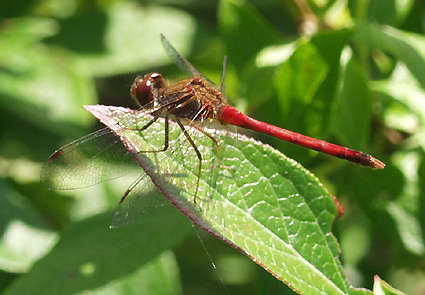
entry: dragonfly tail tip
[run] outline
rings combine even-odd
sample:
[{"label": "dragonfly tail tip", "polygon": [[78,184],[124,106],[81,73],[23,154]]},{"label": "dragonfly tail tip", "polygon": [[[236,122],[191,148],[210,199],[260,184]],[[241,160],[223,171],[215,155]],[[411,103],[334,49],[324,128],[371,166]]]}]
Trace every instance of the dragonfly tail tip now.
[{"label": "dragonfly tail tip", "polygon": [[386,165],[381,161],[375,158],[373,158],[373,163],[372,161],[373,168],[378,169],[384,169]]}]

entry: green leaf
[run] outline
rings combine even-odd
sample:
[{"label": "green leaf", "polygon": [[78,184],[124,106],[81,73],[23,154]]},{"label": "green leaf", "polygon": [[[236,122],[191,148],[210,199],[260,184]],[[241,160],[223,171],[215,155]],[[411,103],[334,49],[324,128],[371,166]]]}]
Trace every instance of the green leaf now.
[{"label": "green leaf", "polygon": [[0,37],[2,40],[0,55],[0,60],[5,59],[14,50],[28,46],[54,34],[59,30],[56,22],[50,19],[45,18],[25,17],[20,18],[9,19],[6,26],[0,27]]},{"label": "green leaf", "polygon": [[[116,280],[112,281],[103,287],[97,288],[90,293],[96,295],[96,294],[101,295],[109,293],[114,294],[132,294],[136,295],[140,294],[153,295],[176,295],[183,294],[179,279],[179,270],[173,253],[169,251],[162,253],[160,256],[147,263],[141,267],[135,272],[129,275]],[[87,294],[83,290],[80,294]]]},{"label": "green leaf", "polygon": [[414,254],[420,256],[424,255],[425,251],[425,242],[423,236],[423,224],[421,224],[421,204],[422,194],[420,185],[422,174],[421,164],[423,161],[423,152],[414,147],[420,143],[413,137],[409,140],[413,147],[409,149],[407,143],[405,149],[397,151],[392,157],[391,162],[403,172],[404,181],[396,200],[387,204],[385,208],[393,219],[399,235],[405,249]]},{"label": "green leaf", "polygon": [[425,38],[421,35],[402,31],[389,26],[381,26],[373,24],[361,23],[356,28],[355,40],[359,41],[364,46],[374,49],[381,49],[395,56],[396,58],[405,63],[408,68],[418,81],[422,88],[425,88],[425,53],[423,49],[425,46]]},{"label": "green leaf", "polygon": [[374,282],[373,293],[375,295],[404,295],[406,294],[392,287],[387,283],[380,278],[380,277],[376,275],[374,278]]},{"label": "green leaf", "polygon": [[[99,215],[76,223],[62,233],[59,243],[43,258],[36,263],[29,273],[17,280],[11,285],[6,294],[73,294],[80,292],[94,291],[99,292],[104,288],[115,290],[125,288],[129,283],[134,288],[141,288],[133,294],[180,294],[176,268],[173,257],[160,255],[163,251],[176,246],[185,236],[191,228],[189,223],[180,212],[171,207],[161,208],[160,212],[153,210],[138,222],[112,231],[108,227],[112,217],[110,213]],[[131,282],[137,282],[134,286]]]},{"label": "green leaf", "polygon": [[401,207],[397,204],[393,202],[389,204],[387,208],[388,212],[393,218],[396,224],[402,241],[407,250],[419,256],[425,255],[425,247],[422,232],[421,226],[416,216],[412,215],[411,213],[407,212]]},{"label": "green leaf", "polygon": [[193,149],[175,122],[170,121],[169,146],[166,152],[150,153],[138,153],[138,151],[161,150],[164,146],[164,121],[152,124],[145,132],[139,132],[134,128],[142,128],[152,117],[145,113],[117,107],[99,106],[86,106],[91,113],[120,136],[125,145],[162,193],[185,214],[204,229],[241,251],[276,277],[288,284],[293,289],[306,294],[347,294],[351,292],[338,259],[338,245],[330,232],[331,226],[337,213],[337,207],[329,194],[314,176],[295,162],[269,147],[253,140],[205,122],[204,130],[214,136],[220,146],[220,164],[218,160],[216,147],[213,141],[195,128],[187,125],[188,133],[199,150],[203,158],[198,193],[195,201],[194,197],[197,185],[199,161]]},{"label": "green leaf", "polygon": [[402,22],[412,9],[414,4],[414,0],[375,0],[369,2],[369,19],[373,22],[378,22],[384,24],[394,25]]},{"label": "green leaf", "polygon": [[226,51],[229,57],[229,62],[236,65],[239,70],[243,67],[246,61],[254,57],[259,50],[278,41],[279,39],[279,34],[256,9],[252,4],[244,0],[221,0],[219,8],[218,15],[221,31],[227,47]]},{"label": "green leaf", "polygon": [[[97,76],[107,76],[138,71],[142,68],[149,68],[167,63],[168,59],[161,47],[159,40],[160,32],[170,39],[175,46],[185,53],[190,49],[190,40],[196,29],[195,20],[185,11],[163,6],[154,6],[144,7],[133,2],[123,1],[115,1],[105,7],[104,11],[93,11],[82,12],[61,22],[62,32],[49,41],[73,50],[76,55],[80,70],[87,74]],[[81,30],[90,30],[90,33],[80,34]]]},{"label": "green leaf", "polygon": [[[322,58],[316,47],[310,41],[306,42],[300,41],[297,47],[289,59],[277,67],[273,83],[277,93],[277,97],[280,108],[279,116],[284,119],[278,120],[285,128],[307,133],[314,136],[307,126],[315,126],[317,129],[317,121],[318,117],[313,114],[317,111],[311,106],[317,103],[313,100],[320,86],[326,78],[329,69],[326,62]],[[308,151],[286,143],[281,143],[284,147],[286,152],[299,151],[296,155],[298,159],[303,160],[303,155],[307,155]]]},{"label": "green leaf", "polygon": [[390,78],[385,80],[373,81],[369,83],[371,89],[380,94],[390,98],[390,102],[385,109],[384,118],[387,126],[388,126],[412,133],[418,130],[419,126],[425,125],[425,94],[418,82],[412,75],[405,65],[399,62],[396,66]]},{"label": "green leaf", "polygon": [[394,25],[401,22],[408,14],[414,3],[414,0],[389,0],[391,1],[385,0],[376,0],[369,2],[369,19],[373,22],[378,22],[383,24]]},{"label": "green leaf", "polygon": [[31,206],[28,200],[8,186],[4,180],[0,180],[0,194],[3,196],[0,200],[0,223],[2,227],[2,238],[0,241],[0,268],[5,271],[19,273],[28,271],[36,260],[45,254],[54,244],[57,237],[53,231],[48,228],[47,223],[37,210]]},{"label": "green leaf", "polygon": [[[308,42],[301,42],[290,58],[278,67],[276,73],[274,82],[279,94],[279,101],[282,106],[282,112],[286,118],[288,115],[296,113],[299,108],[304,109],[305,105],[309,105],[312,101],[312,99],[318,88],[325,78],[328,71],[327,66],[317,51],[314,45]],[[289,117],[287,120],[292,121]]]},{"label": "green leaf", "polygon": [[331,116],[325,115],[323,114],[331,114],[332,108],[336,93],[339,79],[340,71],[341,54],[348,41],[352,34],[352,30],[345,30],[329,31],[331,32],[326,31],[316,34],[311,40],[322,60],[325,63],[328,70],[325,80],[321,83],[313,100],[313,103],[311,107],[307,109],[307,113],[304,117],[308,118],[309,121],[305,124],[307,127],[307,133],[311,136],[323,136],[324,132],[328,132]]},{"label": "green leaf", "polygon": [[[72,57],[62,51],[34,42],[50,33],[55,23],[41,19],[22,19],[10,20],[10,24],[3,33],[7,36],[0,44],[0,86],[0,105],[3,110],[13,114],[17,117],[34,125],[52,132],[75,134],[75,129],[69,126],[84,126],[90,121],[90,117],[79,111],[81,104],[96,102],[96,95],[93,82],[91,78],[81,74],[76,67]],[[19,31],[22,38],[12,38],[13,33]]]},{"label": "green leaf", "polygon": [[342,256],[346,265],[357,265],[365,256],[370,246],[370,241],[368,233],[368,228],[367,224],[362,224],[362,220],[357,223],[347,226],[343,233],[342,232],[340,241],[341,245]]},{"label": "green leaf", "polygon": [[359,149],[364,146],[368,137],[370,123],[371,111],[370,93],[367,86],[365,74],[356,59],[351,55],[351,51],[347,49],[345,57],[347,61],[342,67],[341,81],[340,82],[341,86],[337,94],[333,116],[334,121],[332,125],[334,133],[345,144],[351,147]]}]

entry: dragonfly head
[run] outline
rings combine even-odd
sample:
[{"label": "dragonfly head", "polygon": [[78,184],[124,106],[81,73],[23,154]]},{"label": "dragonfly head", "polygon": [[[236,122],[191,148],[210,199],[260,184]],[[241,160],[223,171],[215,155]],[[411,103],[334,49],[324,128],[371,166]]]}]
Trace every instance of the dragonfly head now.
[{"label": "dragonfly head", "polygon": [[133,83],[130,91],[131,95],[138,105],[142,107],[153,101],[155,99],[155,95],[158,91],[159,88],[165,87],[165,80],[160,73],[148,73],[144,77],[138,76]]}]

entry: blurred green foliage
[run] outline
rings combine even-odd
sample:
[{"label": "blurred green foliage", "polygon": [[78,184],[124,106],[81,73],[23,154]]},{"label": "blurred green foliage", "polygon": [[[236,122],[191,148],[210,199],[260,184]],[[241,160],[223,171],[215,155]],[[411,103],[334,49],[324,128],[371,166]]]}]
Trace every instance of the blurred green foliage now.
[{"label": "blurred green foliage", "polygon": [[[0,288],[10,294],[22,294],[31,287],[32,293],[49,294],[61,287],[68,293],[82,292],[125,294],[214,294],[226,292],[236,294],[293,294],[288,288],[245,257],[221,242],[205,235],[203,239],[218,269],[214,271],[205,252],[183,217],[181,223],[169,224],[153,212],[136,224],[117,231],[108,231],[107,226],[126,184],[118,181],[75,191],[49,191],[39,184],[39,170],[53,149],[100,127],[81,105],[98,103],[134,107],[127,91],[135,76],[154,70],[171,79],[183,77],[161,49],[159,34],[163,33],[177,49],[208,77],[218,83],[223,55],[228,55],[227,92],[230,103],[260,119],[299,132],[372,153],[388,165],[383,171],[374,171],[254,134],[311,170],[344,205],[345,213],[334,225],[334,232],[341,244],[341,258],[347,275],[354,286],[372,289],[375,273],[398,289],[411,294],[423,294],[425,287],[425,216],[424,212],[425,172],[425,36],[425,4],[419,0],[375,0],[347,1],[339,0],[249,1],[245,0],[199,1],[190,0],[124,1],[35,0],[31,1],[3,1],[0,5],[0,193]],[[49,288],[48,283],[38,279],[40,269],[49,269],[70,284]],[[61,273],[61,265],[80,265],[73,273]],[[156,245],[148,238],[156,234]]]}]

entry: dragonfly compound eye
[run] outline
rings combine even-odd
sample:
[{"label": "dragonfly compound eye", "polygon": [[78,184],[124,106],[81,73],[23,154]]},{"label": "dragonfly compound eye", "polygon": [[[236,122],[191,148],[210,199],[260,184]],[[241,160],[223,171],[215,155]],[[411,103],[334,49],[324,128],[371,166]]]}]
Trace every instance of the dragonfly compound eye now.
[{"label": "dragonfly compound eye", "polygon": [[153,100],[152,88],[153,84],[152,77],[151,79],[148,75],[147,75],[143,78],[139,76],[136,78],[131,87],[131,95],[138,105],[143,106],[147,104]]},{"label": "dragonfly compound eye", "polygon": [[160,73],[148,73],[143,78],[139,76],[135,79],[131,88],[131,94],[134,100],[142,107],[146,105],[154,100],[156,94],[158,94],[158,90],[166,86],[165,80]]}]

